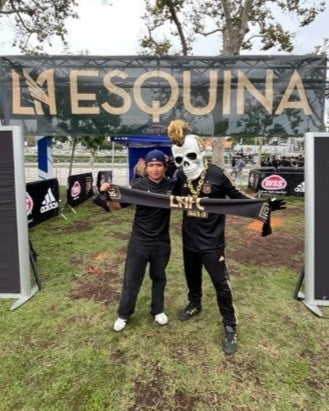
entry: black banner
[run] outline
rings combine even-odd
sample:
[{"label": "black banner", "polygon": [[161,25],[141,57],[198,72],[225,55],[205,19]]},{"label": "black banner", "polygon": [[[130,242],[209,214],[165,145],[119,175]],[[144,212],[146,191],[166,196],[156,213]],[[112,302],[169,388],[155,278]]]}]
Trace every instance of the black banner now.
[{"label": "black banner", "polygon": [[68,177],[67,201],[67,202],[72,208],[84,202],[93,195],[93,182],[92,173],[83,173],[85,174],[73,175]]},{"label": "black banner", "polygon": [[193,132],[201,135],[280,136],[301,136],[307,131],[321,131],[323,124],[326,72],[326,58],[321,56],[279,56],[196,57],[168,56],[164,57],[140,56],[103,57],[97,56],[0,56],[0,115],[5,125],[22,125],[25,133],[41,135],[70,135],[76,133],[83,135],[129,135],[137,128],[147,124],[162,122],[167,124],[177,116],[176,109],[180,109],[180,117],[190,123]]},{"label": "black banner", "polygon": [[59,184],[56,178],[28,183],[26,185],[26,209],[29,227],[34,226],[51,218],[59,215]]},{"label": "black banner", "polygon": [[19,270],[18,247],[17,218],[16,211],[15,178],[15,172],[13,146],[13,133],[10,131],[4,131],[0,130],[0,174],[1,178],[0,191],[0,293],[20,293],[20,277]]},{"label": "black banner", "polygon": [[305,189],[304,168],[279,168],[277,169],[269,167],[269,168],[263,167],[265,168],[255,169],[250,171],[248,183],[248,187],[252,189],[252,190],[261,194],[282,195],[286,196],[287,195],[291,196],[304,197]]},{"label": "black banner", "polygon": [[329,273],[328,269],[329,265],[328,238],[329,228],[328,210],[329,198],[328,180],[329,172],[329,137],[324,138],[316,137],[314,139],[314,226],[314,295],[315,299],[324,300],[329,300]]}]

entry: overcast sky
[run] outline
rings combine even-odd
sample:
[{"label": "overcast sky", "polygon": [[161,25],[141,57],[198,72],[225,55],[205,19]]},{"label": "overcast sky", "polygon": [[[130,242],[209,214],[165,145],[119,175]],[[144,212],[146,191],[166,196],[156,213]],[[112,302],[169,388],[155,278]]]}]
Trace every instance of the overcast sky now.
[{"label": "overcast sky", "polygon": [[[87,49],[91,55],[133,55],[139,52],[138,40],[144,32],[144,27],[141,19],[144,9],[144,0],[112,0],[113,7],[107,6],[103,0],[78,0],[80,19],[69,21],[67,25],[69,32],[68,40],[70,45],[70,51],[75,54]],[[294,54],[306,54],[312,51],[316,45],[322,44],[324,38],[329,38],[329,5],[326,11],[318,16],[314,23],[307,27],[298,31],[297,19],[286,16],[283,24],[297,32]],[[219,45],[218,38],[212,36],[205,38],[201,38],[194,46],[193,55],[218,55]],[[19,51],[10,45],[10,40],[13,35],[9,24],[3,25],[4,19],[1,19],[0,40],[0,54],[19,54]],[[49,54],[63,54],[63,46],[57,42],[52,48],[46,47],[45,51]],[[256,47],[251,54],[260,54]],[[268,51],[264,54],[276,54],[276,51]]]}]

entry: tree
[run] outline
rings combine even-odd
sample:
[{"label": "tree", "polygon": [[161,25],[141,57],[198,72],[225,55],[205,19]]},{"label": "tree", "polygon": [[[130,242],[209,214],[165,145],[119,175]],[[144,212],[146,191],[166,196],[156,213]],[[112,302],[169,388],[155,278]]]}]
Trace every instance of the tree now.
[{"label": "tree", "polygon": [[90,153],[90,165],[92,166],[94,165],[95,157],[97,152],[103,145],[107,137],[105,136],[93,136],[91,137],[84,137],[82,141],[83,146],[84,146],[89,149]]},{"label": "tree", "polygon": [[[204,36],[219,35],[219,55],[239,55],[242,50],[251,50],[255,44],[255,40],[260,41],[257,45],[258,49],[265,51],[278,47],[280,51],[291,52],[294,48],[293,43],[294,33],[285,28],[280,20],[280,16],[289,14],[297,18],[300,28],[311,24],[319,13],[325,10],[326,2],[322,0],[210,0],[204,2],[197,0],[146,0],[146,11],[144,19],[148,33],[142,38],[140,43],[142,48],[157,55],[164,54],[177,54],[173,40],[178,38],[180,47],[179,54],[187,55],[191,52],[193,44],[197,36]],[[163,28],[164,24],[170,24],[172,38],[163,37]]]},{"label": "tree", "polygon": [[68,142],[71,148],[71,152],[69,164],[69,169],[68,176],[71,176],[72,174],[73,165],[75,153],[77,147],[80,142],[81,144],[84,138],[85,137],[75,136],[59,136],[55,137],[55,139],[63,143],[66,142]]},{"label": "tree", "polygon": [[[259,50],[267,51],[276,47],[281,51],[290,52],[294,49],[293,42],[294,34],[280,23],[280,16],[284,14],[294,15],[298,19],[300,28],[312,23],[318,14],[325,10],[325,1],[303,0],[211,0],[202,1],[196,0],[146,0],[146,12],[143,18],[146,24],[147,34],[141,39],[140,44],[145,53],[153,53],[157,55],[170,54],[181,54],[186,56],[191,52],[193,43],[198,36],[204,36],[219,35],[219,55],[239,55],[242,50],[251,50],[256,43]],[[217,164],[223,165],[224,156],[222,139],[217,137],[213,140],[214,152],[214,159]],[[172,37],[163,37],[163,25],[170,25]],[[178,42],[179,50],[175,48]]]},{"label": "tree", "polygon": [[58,136],[54,139],[63,143],[68,142],[71,148],[71,152],[69,164],[69,169],[68,176],[72,175],[72,171],[73,167],[75,152],[78,145],[80,144],[90,150],[91,157],[90,162],[93,167],[94,159],[97,151],[101,148],[107,138],[105,136],[101,136],[95,135],[97,136]]},{"label": "tree", "polygon": [[67,45],[65,38],[67,31],[65,27],[65,21],[69,18],[78,18],[77,13],[73,10],[77,5],[77,0],[44,0],[40,2],[35,0],[0,0],[0,25],[6,16],[13,16],[16,30],[16,35],[12,45],[18,46],[21,51],[25,53],[34,53],[42,51],[44,42],[46,42],[50,45],[53,38],[56,37],[60,38],[64,45]]}]

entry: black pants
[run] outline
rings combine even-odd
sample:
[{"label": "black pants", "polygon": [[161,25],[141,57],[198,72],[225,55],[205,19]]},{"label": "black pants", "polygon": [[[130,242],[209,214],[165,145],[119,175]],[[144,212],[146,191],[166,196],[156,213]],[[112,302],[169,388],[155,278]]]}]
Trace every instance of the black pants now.
[{"label": "black pants", "polygon": [[184,261],[185,275],[189,291],[188,292],[188,297],[189,301],[197,305],[201,305],[202,291],[202,264],[209,274],[216,291],[219,310],[223,318],[224,325],[237,325],[237,320],[234,307],[232,294],[225,262],[224,250],[222,249],[211,252],[199,253],[201,252],[193,252],[184,247],[183,251]]},{"label": "black pants", "polygon": [[127,319],[132,315],[135,309],[137,299],[145,274],[147,263],[150,263],[149,272],[152,283],[151,314],[155,315],[164,312],[164,291],[166,284],[166,276],[165,269],[168,263],[171,249],[169,243],[158,245],[154,245],[133,239],[131,239],[128,245],[124,276],[124,280],[120,304],[118,310],[118,314],[120,318]]}]

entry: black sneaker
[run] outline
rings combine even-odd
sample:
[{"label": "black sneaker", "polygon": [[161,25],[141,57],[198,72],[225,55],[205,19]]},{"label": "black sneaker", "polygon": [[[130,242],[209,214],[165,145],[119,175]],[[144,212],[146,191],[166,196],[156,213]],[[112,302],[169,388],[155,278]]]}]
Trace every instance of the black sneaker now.
[{"label": "black sneaker", "polygon": [[224,348],[224,352],[229,355],[232,354],[236,353],[238,349],[237,339],[237,335],[236,330],[234,326],[226,325],[225,328],[225,333]]},{"label": "black sneaker", "polygon": [[180,311],[178,317],[181,321],[185,321],[189,319],[201,311],[201,305],[198,305],[194,303],[190,302],[184,309]]}]

